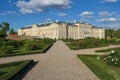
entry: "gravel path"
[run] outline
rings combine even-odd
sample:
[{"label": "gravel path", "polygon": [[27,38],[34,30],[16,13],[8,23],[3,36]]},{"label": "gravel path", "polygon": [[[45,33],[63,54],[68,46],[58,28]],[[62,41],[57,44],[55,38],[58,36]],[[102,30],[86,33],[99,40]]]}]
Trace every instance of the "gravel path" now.
[{"label": "gravel path", "polygon": [[105,52],[106,53],[95,53],[95,50],[99,50],[111,48],[120,47],[120,45],[112,45],[104,47],[94,48],[86,49],[74,50],[74,54],[109,54]]},{"label": "gravel path", "polygon": [[[90,54],[94,53],[94,50],[97,49],[102,49],[100,48],[87,49],[72,51],[74,50],[70,50],[62,41],[57,41],[48,51],[47,53],[43,54],[27,55],[23,56],[9,57],[4,58],[0,58],[0,63],[4,63],[9,62],[23,60],[32,59],[38,63],[26,74],[22,80],[98,80],[98,79],[89,69],[82,61],[77,58],[76,54],[86,54],[90,53]],[[103,48],[107,48],[109,47],[105,47]],[[114,47],[113,45],[112,47]]]}]

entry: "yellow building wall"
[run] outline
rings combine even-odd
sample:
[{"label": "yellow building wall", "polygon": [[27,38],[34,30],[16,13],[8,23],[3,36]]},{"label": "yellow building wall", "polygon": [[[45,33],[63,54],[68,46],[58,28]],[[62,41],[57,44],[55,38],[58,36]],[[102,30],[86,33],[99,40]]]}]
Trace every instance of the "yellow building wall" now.
[{"label": "yellow building wall", "polygon": [[93,28],[91,25],[87,24],[80,24],[78,23],[72,26],[73,25],[67,25],[64,23],[59,24],[57,23],[52,23],[52,24],[44,26],[40,26],[36,25],[35,24],[30,27],[32,28],[18,29],[18,35],[20,36],[24,36],[22,35],[27,36],[33,36],[41,38],[46,38],[59,39],[68,38],[79,39],[87,37],[101,38],[99,39],[104,38],[105,38],[105,30],[102,28]]}]

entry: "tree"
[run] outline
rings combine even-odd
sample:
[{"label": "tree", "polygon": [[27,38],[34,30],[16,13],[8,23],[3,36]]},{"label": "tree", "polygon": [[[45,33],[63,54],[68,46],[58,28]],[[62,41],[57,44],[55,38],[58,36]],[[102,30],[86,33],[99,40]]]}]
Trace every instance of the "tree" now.
[{"label": "tree", "polygon": [[7,35],[7,33],[9,29],[9,23],[5,22],[4,21],[1,25],[0,23],[0,50],[3,50],[3,47],[6,48],[6,42],[5,38]]},{"label": "tree", "polygon": [[9,23],[5,22],[2,22],[4,23],[0,24],[0,38],[5,38],[5,36],[6,36],[9,29]]},{"label": "tree", "polygon": [[117,29],[116,32],[116,37],[119,38],[120,38],[120,29]]},{"label": "tree", "polygon": [[17,34],[17,32],[13,30],[15,29],[11,28],[9,34]]},{"label": "tree", "polygon": [[108,37],[112,38],[116,36],[116,34],[114,33],[116,33],[114,29],[106,29],[105,32],[106,39]]}]

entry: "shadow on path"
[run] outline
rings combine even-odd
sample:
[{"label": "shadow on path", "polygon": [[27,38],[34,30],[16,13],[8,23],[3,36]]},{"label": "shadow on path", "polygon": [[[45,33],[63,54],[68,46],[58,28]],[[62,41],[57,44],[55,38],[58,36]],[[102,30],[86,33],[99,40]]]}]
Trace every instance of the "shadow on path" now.
[{"label": "shadow on path", "polygon": [[22,80],[29,71],[34,67],[35,67],[35,65],[39,62],[37,61],[35,62],[34,62],[30,64],[24,69],[13,79],[11,80]]}]

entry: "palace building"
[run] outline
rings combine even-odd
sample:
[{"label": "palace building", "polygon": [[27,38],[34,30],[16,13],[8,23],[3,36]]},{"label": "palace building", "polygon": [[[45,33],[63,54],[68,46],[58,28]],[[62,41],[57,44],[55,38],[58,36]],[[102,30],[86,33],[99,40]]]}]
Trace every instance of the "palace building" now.
[{"label": "palace building", "polygon": [[19,29],[18,30],[18,36],[31,36],[41,38],[45,38],[60,39],[67,39],[65,38],[79,39],[89,37],[103,39],[101,38],[105,38],[105,29],[101,27],[94,27],[94,26],[87,23],[73,22],[75,23],[61,22],[57,21],[53,23],[52,22],[44,24],[38,25],[36,24],[29,26]]}]

